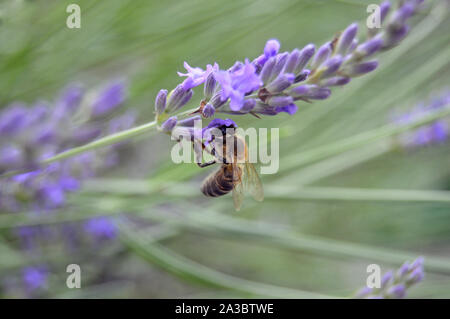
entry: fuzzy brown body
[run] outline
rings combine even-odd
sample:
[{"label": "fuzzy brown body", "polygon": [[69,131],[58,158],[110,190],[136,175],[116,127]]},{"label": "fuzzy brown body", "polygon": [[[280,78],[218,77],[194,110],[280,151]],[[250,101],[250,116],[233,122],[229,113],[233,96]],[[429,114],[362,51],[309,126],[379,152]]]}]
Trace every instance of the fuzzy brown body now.
[{"label": "fuzzy brown body", "polygon": [[214,173],[205,179],[201,187],[201,190],[204,195],[211,197],[217,197],[222,196],[228,193],[233,190],[234,185],[233,176],[233,168],[232,164],[222,164],[222,166]]}]

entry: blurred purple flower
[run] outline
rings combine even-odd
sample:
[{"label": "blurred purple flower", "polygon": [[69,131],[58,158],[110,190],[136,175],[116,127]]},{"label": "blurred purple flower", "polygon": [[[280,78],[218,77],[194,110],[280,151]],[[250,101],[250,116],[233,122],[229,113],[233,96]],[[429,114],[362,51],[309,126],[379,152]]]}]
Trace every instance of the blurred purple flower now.
[{"label": "blurred purple flower", "polygon": [[102,90],[94,101],[92,105],[92,116],[95,118],[104,116],[112,112],[123,103],[126,97],[126,86],[125,82],[121,81],[117,81],[109,84]]},{"label": "blurred purple flower", "polygon": [[90,234],[96,239],[111,239],[115,238],[117,234],[117,230],[115,226],[108,217],[97,217],[90,220],[86,222],[84,227],[86,231]]},{"label": "blurred purple flower", "polygon": [[45,287],[47,284],[48,278],[48,274],[46,270],[44,268],[40,267],[28,267],[23,270],[23,280],[25,284],[29,291],[32,291],[41,288]]}]

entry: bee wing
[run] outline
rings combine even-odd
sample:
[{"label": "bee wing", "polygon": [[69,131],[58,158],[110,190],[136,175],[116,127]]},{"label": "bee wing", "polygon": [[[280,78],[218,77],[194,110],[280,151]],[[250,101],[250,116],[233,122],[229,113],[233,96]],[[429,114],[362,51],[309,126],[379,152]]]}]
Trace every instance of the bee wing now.
[{"label": "bee wing", "polygon": [[258,174],[256,170],[252,164],[247,162],[241,165],[233,165],[233,180],[234,178],[233,197],[234,205],[236,210],[239,211],[244,198],[244,194],[249,192],[256,201],[262,201],[264,197],[264,193],[262,184]]},{"label": "bee wing", "polygon": [[245,189],[246,192],[249,192],[256,201],[263,201],[264,197],[264,193],[262,183],[258,174],[252,163],[246,162],[244,165],[243,182]]},{"label": "bee wing", "polygon": [[244,197],[244,186],[242,182],[242,178],[243,170],[239,165],[233,165],[233,177],[234,183],[233,187],[232,194],[234,205],[236,211],[239,211],[243,201]]}]

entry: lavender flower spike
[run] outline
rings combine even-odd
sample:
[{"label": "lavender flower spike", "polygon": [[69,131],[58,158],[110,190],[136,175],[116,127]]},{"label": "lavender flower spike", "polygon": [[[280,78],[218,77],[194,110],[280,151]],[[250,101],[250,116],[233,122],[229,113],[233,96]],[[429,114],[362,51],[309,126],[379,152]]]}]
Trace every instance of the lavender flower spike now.
[{"label": "lavender flower spike", "polygon": [[364,287],[355,295],[356,298],[383,299],[402,298],[406,297],[407,291],[412,286],[420,282],[424,278],[423,261],[423,257],[420,257],[411,263],[405,262],[395,274],[395,276],[393,271],[389,271],[385,273],[381,281],[381,284],[379,288],[372,288]]}]

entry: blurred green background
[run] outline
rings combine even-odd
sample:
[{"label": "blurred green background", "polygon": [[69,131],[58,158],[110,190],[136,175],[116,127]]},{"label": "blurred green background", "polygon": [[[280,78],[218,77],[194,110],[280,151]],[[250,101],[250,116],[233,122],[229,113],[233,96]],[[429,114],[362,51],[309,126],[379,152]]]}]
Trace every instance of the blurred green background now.
[{"label": "blurred green background", "polygon": [[[449,83],[449,35],[450,21],[448,11],[431,9],[441,1],[429,1],[430,7],[412,20],[415,26],[407,39],[398,47],[379,56],[380,68],[371,75],[356,79],[344,88],[337,88],[328,100],[302,105],[295,116],[282,115],[258,119],[246,117],[233,118],[243,127],[280,127],[280,172],[262,176],[267,195],[263,203],[256,203],[249,197],[239,213],[234,212],[230,196],[212,200],[202,197],[198,187],[209,171],[190,164],[173,164],[170,159],[171,140],[163,134],[148,134],[133,140],[133,152],[124,154],[123,164],[101,178],[87,183],[81,192],[70,197],[71,204],[60,217],[32,223],[58,223],[105,214],[114,214],[121,234],[120,239],[93,255],[68,255],[60,250],[57,243],[47,249],[48,253],[32,258],[53,265],[50,284],[43,297],[121,297],[144,298],[191,297],[347,297],[366,283],[366,266],[376,262],[384,272],[420,255],[425,256],[426,280],[411,290],[409,297],[450,298],[450,199],[443,192],[434,197],[432,191],[450,191],[450,147],[446,144],[406,151],[396,147],[393,140],[378,140],[349,151],[307,160],[317,149],[388,123],[393,109],[408,109]],[[130,83],[130,96],[126,108],[139,110],[138,123],[153,121],[153,102],[159,88],[171,89],[181,81],[175,71],[182,71],[183,60],[200,67],[217,61],[223,69],[237,61],[258,56],[268,38],[279,38],[285,51],[311,43],[322,44],[353,21],[358,21],[363,31],[367,4],[375,2],[354,0],[208,1],[204,0],[172,1],[117,0],[97,1],[9,0],[0,2],[0,106],[18,100],[30,103],[41,98],[51,100],[68,83],[81,82],[89,86],[100,85],[109,79],[127,77]],[[6,241],[0,241],[0,277],[12,276],[31,261]],[[76,262],[83,268],[82,289],[69,290],[65,284],[65,266]],[[81,29],[67,29],[66,8],[72,2],[81,6]],[[31,221],[0,216],[2,232]],[[398,192],[393,190],[429,190],[425,193]],[[199,101],[195,96],[188,108]],[[87,253],[92,247],[82,247]]]}]

